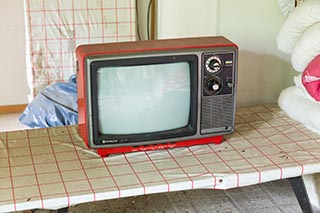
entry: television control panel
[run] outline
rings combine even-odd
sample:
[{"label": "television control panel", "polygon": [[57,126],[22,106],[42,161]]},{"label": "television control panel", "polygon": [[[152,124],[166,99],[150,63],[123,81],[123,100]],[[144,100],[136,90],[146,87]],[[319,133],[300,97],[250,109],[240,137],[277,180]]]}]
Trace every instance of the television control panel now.
[{"label": "television control panel", "polygon": [[234,74],[233,70],[234,60],[234,55],[231,51],[230,53],[204,53],[203,58],[203,85],[203,96],[208,96],[225,95],[233,93],[234,83]]},{"label": "television control panel", "polygon": [[235,59],[235,54],[233,51],[227,52],[215,52],[203,53],[202,58],[202,89],[200,130],[201,134],[211,134],[231,132],[233,130],[235,113],[234,109],[235,103],[235,68],[236,64]]}]

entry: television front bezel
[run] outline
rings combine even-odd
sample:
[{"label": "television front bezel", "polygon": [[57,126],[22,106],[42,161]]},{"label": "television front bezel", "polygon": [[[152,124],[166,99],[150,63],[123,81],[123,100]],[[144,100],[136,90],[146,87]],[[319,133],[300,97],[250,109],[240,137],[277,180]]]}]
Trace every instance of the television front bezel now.
[{"label": "television front bezel", "polygon": [[[181,55],[172,53],[171,55],[150,56],[146,55],[138,57],[136,55],[133,57],[128,56],[124,58],[100,58],[92,59],[88,65],[89,70],[90,90],[88,93],[91,107],[89,108],[91,116],[91,130],[92,143],[91,146],[95,147],[108,146],[112,147],[117,146],[131,146],[149,144],[153,141],[156,141],[175,138],[179,138],[196,135],[197,131],[198,109],[198,75],[199,59],[197,54],[185,54]],[[109,67],[134,66],[143,65],[141,66],[160,64],[178,63],[181,62],[186,62],[189,64],[190,84],[190,104],[188,124],[186,126],[164,131],[160,131],[144,133],[130,134],[101,134],[99,131],[99,123],[98,96],[97,73],[100,68]]]}]

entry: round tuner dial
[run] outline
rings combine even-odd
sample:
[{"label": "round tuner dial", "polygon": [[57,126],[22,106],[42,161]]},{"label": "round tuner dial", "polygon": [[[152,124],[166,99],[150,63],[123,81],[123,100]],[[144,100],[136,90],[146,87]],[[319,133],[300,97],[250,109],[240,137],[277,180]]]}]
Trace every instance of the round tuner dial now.
[{"label": "round tuner dial", "polygon": [[218,92],[222,89],[222,85],[220,80],[216,78],[211,78],[209,79],[208,79],[206,84],[207,90],[210,93],[214,94]]},{"label": "round tuner dial", "polygon": [[215,73],[221,70],[223,65],[223,63],[220,57],[215,55],[216,56],[213,56],[208,59],[207,58],[206,65],[206,70],[211,73]]}]

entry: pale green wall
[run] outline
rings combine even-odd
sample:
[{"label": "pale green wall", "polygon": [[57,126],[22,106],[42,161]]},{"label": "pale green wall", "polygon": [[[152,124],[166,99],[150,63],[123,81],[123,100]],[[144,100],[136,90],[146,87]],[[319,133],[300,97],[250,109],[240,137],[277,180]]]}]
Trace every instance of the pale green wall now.
[{"label": "pale green wall", "polygon": [[276,46],[276,38],[284,20],[281,14],[276,0],[221,0],[220,4],[219,33],[229,38],[238,44],[240,49],[239,59],[238,80],[238,103],[243,104],[254,104],[270,102],[276,102],[280,92],[289,85],[293,84],[292,79],[293,74],[288,55],[286,55],[279,51]]},{"label": "pale green wall", "polygon": [[214,0],[157,0],[157,34],[158,38],[190,37],[198,36],[203,35],[212,35],[217,33],[217,29],[218,1]]},{"label": "pale green wall", "polygon": [[[292,78],[293,74],[289,60],[289,56],[281,53],[276,46],[276,36],[284,20],[281,14],[276,0],[207,0],[189,1],[186,7],[180,0],[158,0],[159,7],[157,16],[158,22],[158,34],[160,38],[211,35],[223,35],[230,39],[238,45],[240,50],[239,58],[238,81],[238,105],[250,105],[264,103],[276,102],[281,90],[292,84]],[[176,13],[172,11],[179,7],[186,8],[188,10],[180,9],[186,14]],[[170,11],[169,7],[174,8]],[[177,27],[180,25],[184,27]]]}]

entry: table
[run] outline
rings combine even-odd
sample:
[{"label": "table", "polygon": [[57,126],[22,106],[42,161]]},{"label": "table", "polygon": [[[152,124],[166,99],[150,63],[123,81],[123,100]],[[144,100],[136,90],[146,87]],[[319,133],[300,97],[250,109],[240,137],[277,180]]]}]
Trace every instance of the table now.
[{"label": "table", "polygon": [[299,123],[289,118],[274,104],[237,108],[236,129],[234,133],[226,136],[223,143],[219,145],[212,144],[172,149],[122,154],[101,158],[93,151],[86,147],[79,135],[77,126],[71,126],[42,129],[26,130],[0,133],[0,212],[14,211],[29,209],[58,209],[86,202],[163,192],[198,189],[226,189],[256,184],[274,180],[296,177],[320,172],[320,135],[305,128]]}]

